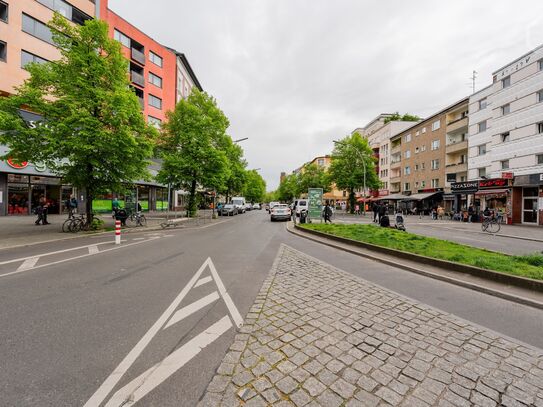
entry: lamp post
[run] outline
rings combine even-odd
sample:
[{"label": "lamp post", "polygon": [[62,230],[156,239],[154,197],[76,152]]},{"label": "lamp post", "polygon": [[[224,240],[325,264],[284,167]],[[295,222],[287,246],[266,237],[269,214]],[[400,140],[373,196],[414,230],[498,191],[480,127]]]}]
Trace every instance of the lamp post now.
[{"label": "lamp post", "polygon": [[245,138],[236,139],[238,140],[233,140],[233,143],[238,143],[242,141],[248,140],[248,137],[243,137]]},{"label": "lamp post", "polygon": [[[362,162],[364,171],[363,178],[363,192],[364,198],[363,207],[363,211],[364,217],[366,214],[365,206],[366,192],[366,166],[364,158],[361,153],[357,150],[355,149],[356,154],[360,157]],[[341,141],[333,140],[334,144],[346,145],[346,143]]]}]

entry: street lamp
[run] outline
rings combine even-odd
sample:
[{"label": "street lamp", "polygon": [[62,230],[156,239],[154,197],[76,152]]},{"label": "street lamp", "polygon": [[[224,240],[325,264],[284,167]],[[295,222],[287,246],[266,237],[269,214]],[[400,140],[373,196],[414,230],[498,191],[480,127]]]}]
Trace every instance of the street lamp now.
[{"label": "street lamp", "polygon": [[[366,209],[365,211],[366,205],[366,166],[364,158],[360,152],[361,151],[359,151],[355,149],[356,154],[361,158],[363,166],[364,171],[363,184],[363,192],[364,198],[363,207],[363,211],[364,217],[366,214]],[[346,145],[346,143],[342,141],[333,140],[334,144]]]},{"label": "street lamp", "polygon": [[233,143],[240,143],[238,142],[244,141],[248,139],[248,137],[243,137],[245,138],[236,139],[238,140],[233,140]]}]

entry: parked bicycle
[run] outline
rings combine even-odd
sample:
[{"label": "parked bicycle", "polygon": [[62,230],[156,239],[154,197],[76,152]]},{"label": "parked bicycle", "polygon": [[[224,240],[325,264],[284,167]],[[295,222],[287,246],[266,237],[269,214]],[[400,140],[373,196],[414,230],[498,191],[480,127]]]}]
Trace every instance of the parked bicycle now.
[{"label": "parked bicycle", "polygon": [[500,231],[501,225],[500,226],[501,220],[499,215],[497,216],[483,216],[483,220],[481,225],[482,231],[492,233],[497,233]]},{"label": "parked bicycle", "polygon": [[147,226],[147,221],[145,216],[141,211],[137,211],[132,213],[131,213],[127,220],[130,224],[136,226],[136,227],[140,226],[145,227],[143,226]]},{"label": "parked bicycle", "polygon": [[72,233],[76,233],[82,230],[87,230],[88,226],[85,214],[82,214],[78,216],[71,215],[63,224],[62,227],[62,231],[66,233],[68,232]]}]

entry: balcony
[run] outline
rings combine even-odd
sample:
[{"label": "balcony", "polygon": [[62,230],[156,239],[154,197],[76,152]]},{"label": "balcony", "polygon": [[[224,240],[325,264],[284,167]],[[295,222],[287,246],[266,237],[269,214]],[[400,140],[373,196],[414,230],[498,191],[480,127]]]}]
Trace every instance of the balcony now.
[{"label": "balcony", "polygon": [[135,61],[141,64],[141,65],[145,65],[145,54],[142,52],[134,48],[131,48],[131,58]]},{"label": "balcony", "polygon": [[393,146],[391,149],[391,150],[390,154],[392,155],[396,153],[401,153],[401,144],[396,145],[398,146]]},{"label": "balcony", "polygon": [[400,183],[401,181],[401,175],[397,174],[399,175],[392,174],[390,178],[391,185],[395,183]]},{"label": "balcony", "polygon": [[456,164],[450,164],[446,165],[446,169],[445,172],[448,173],[460,173],[467,172],[468,168],[468,164],[466,163],[458,163]]},{"label": "balcony", "polygon": [[469,141],[465,140],[464,141],[454,142],[446,145],[446,153],[449,154],[460,152],[460,151],[465,150],[467,151],[468,147],[468,142]]},{"label": "balcony", "polygon": [[130,74],[131,79],[132,83],[133,83],[142,87],[146,86],[145,85],[144,75],[143,77],[143,75],[135,71],[131,71]]},{"label": "balcony", "polygon": [[391,170],[393,168],[397,168],[401,167],[401,160],[393,160],[392,162],[391,160],[390,166]]},{"label": "balcony", "polygon": [[452,132],[457,131],[462,128],[465,127],[467,132],[468,122],[468,116],[461,118],[452,121],[447,124],[447,132]]}]

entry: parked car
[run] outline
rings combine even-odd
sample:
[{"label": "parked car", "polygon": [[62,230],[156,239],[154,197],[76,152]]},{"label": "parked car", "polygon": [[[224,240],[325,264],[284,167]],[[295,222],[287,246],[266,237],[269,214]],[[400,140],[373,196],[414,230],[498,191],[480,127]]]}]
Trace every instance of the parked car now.
[{"label": "parked car", "polygon": [[259,203],[255,203],[252,205],[252,209],[255,210],[261,210],[261,205]]},{"label": "parked car", "polygon": [[244,206],[246,211],[251,211],[252,209],[252,204],[250,203],[246,203]]},{"label": "parked car", "polygon": [[270,213],[272,217],[270,217],[272,222],[276,220],[289,220],[291,217],[291,210],[288,205],[284,204],[278,204],[273,206]]},{"label": "parked car", "polygon": [[236,205],[232,204],[225,204],[221,209],[221,215],[224,216],[233,216],[238,214],[238,209]]},{"label": "parked car", "polygon": [[269,205],[268,212],[271,213],[272,208],[276,205],[280,204],[280,202],[270,202]]},{"label": "parked car", "polygon": [[299,217],[302,210],[308,210],[308,200],[306,199],[298,199],[294,201],[293,206],[296,212],[296,216]]},{"label": "parked car", "polygon": [[232,197],[231,203],[235,205],[237,207],[238,211],[238,213],[245,213],[246,209],[246,201],[244,197]]}]

